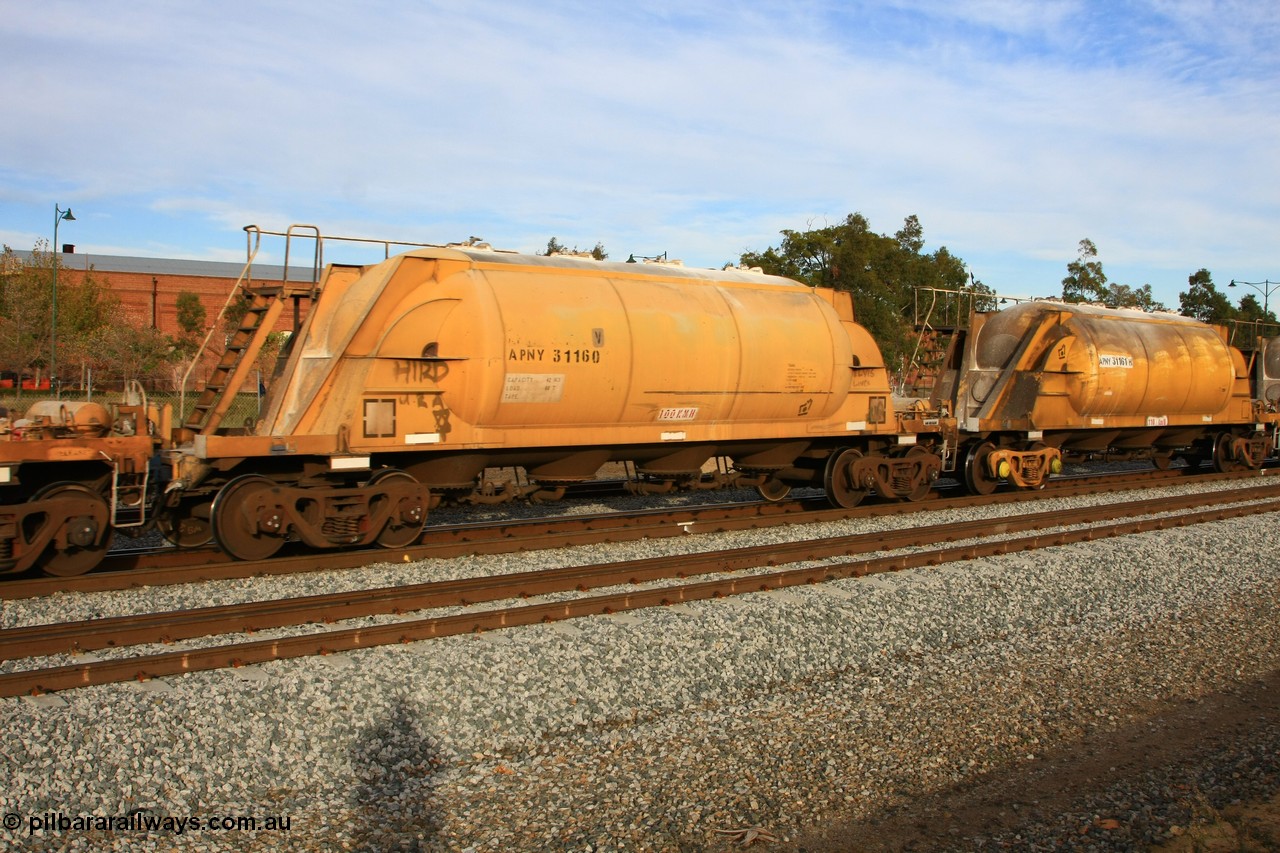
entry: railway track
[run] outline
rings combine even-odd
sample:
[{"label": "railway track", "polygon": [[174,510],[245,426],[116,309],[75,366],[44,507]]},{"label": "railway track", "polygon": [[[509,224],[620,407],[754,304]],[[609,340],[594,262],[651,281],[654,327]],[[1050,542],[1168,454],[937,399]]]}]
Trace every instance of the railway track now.
[{"label": "railway track", "polygon": [[[980,521],[699,554],[372,590],[0,631],[0,658],[14,660],[140,644],[163,643],[220,633],[248,633],[273,628],[573,592],[575,599],[431,616],[380,625],[338,629],[225,645],[19,671],[0,675],[0,695],[10,696],[234,666],[553,621],[829,581],[1069,543],[1280,510],[1280,481],[1249,488]],[[679,584],[589,596],[588,590],[672,580]],[[846,558],[874,551],[897,551],[921,549],[852,562]],[[734,576],[684,583],[689,578],[728,573]],[[822,564],[773,570],[769,567],[817,562]],[[964,540],[967,544],[937,547],[940,543]],[[1211,503],[1232,504],[1204,510]]]},{"label": "railway track", "polygon": [[149,586],[357,568],[380,562],[397,562],[618,542],[759,527],[780,523],[801,524],[1042,499],[1144,487],[1193,477],[1200,482],[1258,478],[1259,472],[1219,474],[1153,470],[1118,474],[1056,478],[1040,491],[1002,491],[989,496],[950,496],[952,489],[922,503],[871,502],[851,510],[832,508],[823,501],[748,502],[689,508],[459,524],[428,529],[420,543],[404,548],[289,554],[259,561],[236,561],[214,549],[162,549],[112,554],[95,573],[73,577],[24,577],[0,581],[0,598],[13,600],[65,592],[93,592]]}]

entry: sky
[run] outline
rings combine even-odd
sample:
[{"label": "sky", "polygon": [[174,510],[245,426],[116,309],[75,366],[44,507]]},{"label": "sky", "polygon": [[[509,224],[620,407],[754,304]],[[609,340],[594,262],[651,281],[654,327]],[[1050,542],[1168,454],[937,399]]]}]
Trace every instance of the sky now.
[{"label": "sky", "polygon": [[[601,242],[612,260],[665,253],[691,266],[716,267],[780,243],[782,230],[821,227],[861,212],[876,232],[892,235],[911,214],[920,218],[928,253],[944,246],[988,286],[1006,295],[1056,295],[1083,238],[1091,239],[1112,283],[1152,286],[1156,298],[1174,309],[1191,273],[1206,267],[1224,293],[1233,278],[1269,289],[1280,279],[1280,50],[1280,7],[1269,0],[881,0],[703,0],[558,0],[222,2],[0,0],[0,76],[8,83],[0,137],[0,242],[20,250],[53,239],[55,207],[72,208],[76,221],[59,223],[58,241],[90,253],[244,261],[249,223],[273,231],[304,222],[327,234],[443,244],[478,236],[501,248],[543,252],[550,237],[585,250]],[[325,247],[328,260],[369,261],[353,247]],[[281,247],[268,240],[258,260],[279,260]]]}]

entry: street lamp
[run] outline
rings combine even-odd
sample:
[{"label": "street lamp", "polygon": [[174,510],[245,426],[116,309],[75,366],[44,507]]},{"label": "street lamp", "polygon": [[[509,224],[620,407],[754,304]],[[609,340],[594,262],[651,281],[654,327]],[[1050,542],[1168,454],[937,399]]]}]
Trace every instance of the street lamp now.
[{"label": "street lamp", "polygon": [[57,303],[58,245],[58,230],[61,220],[76,221],[70,207],[64,211],[55,203],[55,220],[52,253],[52,301],[51,324],[51,348],[49,365],[50,383],[55,386],[56,397],[60,400],[60,388],[56,381],[56,349]]},{"label": "street lamp", "polygon": [[1264,296],[1264,315],[1269,313],[1269,296],[1271,292],[1280,287],[1280,281],[1274,283],[1267,280],[1260,282],[1249,282],[1232,280],[1228,286],[1233,288],[1238,285],[1244,285],[1252,288],[1256,290]]}]

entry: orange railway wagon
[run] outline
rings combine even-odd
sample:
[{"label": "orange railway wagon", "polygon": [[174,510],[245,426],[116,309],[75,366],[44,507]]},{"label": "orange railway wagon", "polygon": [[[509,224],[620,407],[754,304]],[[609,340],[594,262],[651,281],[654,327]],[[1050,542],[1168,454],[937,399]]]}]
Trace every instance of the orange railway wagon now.
[{"label": "orange railway wagon", "polygon": [[53,400],[35,402],[21,417],[5,418],[0,433],[0,573],[19,573],[34,567],[52,575],[78,575],[93,569],[108,551],[115,531],[140,532],[149,526],[158,484],[151,479],[153,457],[168,426],[168,412],[148,406],[140,386],[132,387],[132,402],[108,407],[96,403]]},{"label": "orange railway wagon", "polygon": [[933,401],[954,411],[964,438],[960,456],[964,478],[973,491],[987,493],[1006,477],[1021,485],[1035,485],[1058,468],[1063,455],[1149,460],[1162,469],[1180,455],[1196,466],[1209,459],[1219,471],[1257,468],[1275,448],[1276,406],[1252,386],[1265,381],[1261,362],[1254,382],[1244,353],[1227,343],[1224,330],[1184,316],[1035,300],[995,313],[973,315],[968,330],[953,338],[950,365]]},{"label": "orange railway wagon", "polygon": [[[212,539],[241,559],[270,556],[290,537],[316,547],[378,543],[397,548],[417,537],[432,503],[442,499],[487,501],[520,495],[554,499],[570,484],[589,479],[607,462],[628,462],[643,491],[706,485],[703,468],[715,456],[733,459],[719,480],[751,484],[775,499],[797,484],[821,484],[839,505],[852,505],[871,489],[889,497],[920,498],[940,471],[941,460],[894,409],[881,352],[864,328],[855,323],[850,295],[745,270],[701,271],[663,264],[608,263],[580,258],[532,256],[462,247],[421,248],[368,267],[330,266],[319,285],[305,323],[284,354],[260,419],[250,428],[223,427],[219,418],[281,294],[245,293],[253,305],[223,370],[176,436],[175,467],[167,528],[174,539],[191,544]],[[527,482],[500,485],[484,481],[487,469],[518,466]]]}]

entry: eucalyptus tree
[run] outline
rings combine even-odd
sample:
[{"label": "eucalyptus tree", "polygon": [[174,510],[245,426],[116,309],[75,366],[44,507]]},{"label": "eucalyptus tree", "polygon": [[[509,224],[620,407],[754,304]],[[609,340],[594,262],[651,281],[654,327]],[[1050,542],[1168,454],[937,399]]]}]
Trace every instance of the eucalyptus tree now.
[{"label": "eucalyptus tree", "polygon": [[862,213],[852,213],[836,224],[797,230],[783,230],[781,245],[741,255],[740,263],[816,286],[830,287],[852,293],[857,321],[869,330],[881,347],[887,365],[898,368],[913,348],[915,334],[912,315],[915,292],[922,288],[957,291],[974,289],[976,284],[967,275],[962,260],[943,247],[932,253],[924,253],[924,230],[915,214],[906,218],[901,229],[891,236],[875,233]]},{"label": "eucalyptus tree", "polygon": [[1207,269],[1202,268],[1188,277],[1188,290],[1179,293],[1180,314],[1206,322],[1225,323],[1236,318],[1237,312],[1226,296],[1215,287],[1211,274]]}]

